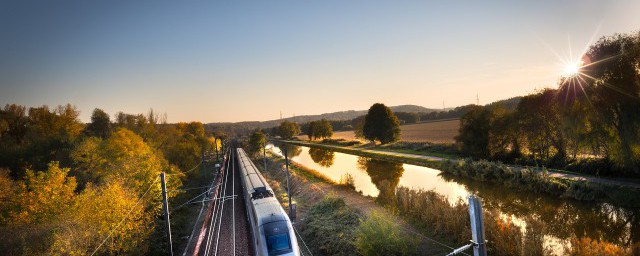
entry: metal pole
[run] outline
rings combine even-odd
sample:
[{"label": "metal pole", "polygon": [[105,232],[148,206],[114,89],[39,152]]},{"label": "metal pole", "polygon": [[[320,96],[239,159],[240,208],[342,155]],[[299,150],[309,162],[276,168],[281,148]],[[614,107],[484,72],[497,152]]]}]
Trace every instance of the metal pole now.
[{"label": "metal pole", "polygon": [[292,205],[289,184],[290,184],[290,180],[289,167],[288,169],[289,164],[286,146],[286,144],[282,145],[284,146],[285,164],[287,176],[287,193],[289,204],[289,216],[292,216]]},{"label": "metal pole", "polygon": [[218,148],[217,142],[217,138],[215,136],[214,139],[214,145],[216,156],[216,162],[219,161]]},{"label": "metal pole", "polygon": [[266,142],[264,146],[263,144],[264,162],[264,170],[262,171],[267,171],[266,155]]},{"label": "metal pole", "polygon": [[166,229],[166,233],[168,241],[168,249],[169,255],[173,255],[172,243],[171,232],[170,221],[168,203],[167,199],[166,186],[165,178],[165,174],[164,172],[160,174],[161,178],[162,195],[163,199],[163,206],[165,221]]},{"label": "metal pole", "polygon": [[484,228],[482,214],[482,208],[480,199],[474,195],[470,195],[468,198],[469,206],[470,222],[471,220],[472,241],[474,244],[473,248],[474,252],[474,256],[486,256],[487,254],[484,233]]}]

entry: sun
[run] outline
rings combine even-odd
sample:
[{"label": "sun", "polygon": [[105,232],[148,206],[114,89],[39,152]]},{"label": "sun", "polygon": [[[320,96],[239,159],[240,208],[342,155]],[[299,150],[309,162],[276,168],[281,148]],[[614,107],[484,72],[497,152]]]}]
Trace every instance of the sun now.
[{"label": "sun", "polygon": [[567,64],[565,67],[563,74],[566,77],[572,77],[576,76],[580,73],[583,63],[584,65],[583,61],[578,61],[574,62],[568,63]]}]

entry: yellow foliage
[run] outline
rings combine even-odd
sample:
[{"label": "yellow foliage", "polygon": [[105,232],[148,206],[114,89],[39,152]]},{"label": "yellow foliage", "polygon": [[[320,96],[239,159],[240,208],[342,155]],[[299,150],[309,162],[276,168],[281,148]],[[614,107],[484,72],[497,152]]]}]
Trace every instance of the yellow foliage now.
[{"label": "yellow foliage", "polygon": [[56,231],[50,251],[51,254],[62,255],[84,255],[91,254],[113,230],[112,234],[102,246],[98,252],[109,254],[143,254],[148,247],[145,242],[151,231],[152,214],[145,214],[143,203],[139,203],[134,193],[118,182],[114,182],[97,187],[90,184],[81,194],[77,196],[72,208],[65,216],[65,228]]},{"label": "yellow foliage", "polygon": [[9,214],[12,223],[20,223],[24,224],[44,222],[55,217],[71,205],[72,200],[74,196],[74,191],[76,187],[76,181],[74,177],[68,177],[69,168],[60,168],[57,162],[51,162],[48,166],[48,170],[36,173],[31,170],[27,170],[24,182],[19,183],[16,197],[14,210]]},{"label": "yellow foliage", "polygon": [[631,255],[630,251],[611,243],[603,241],[599,241],[591,239],[586,237],[580,238],[575,238],[575,237],[571,239],[571,248],[568,249],[568,254],[574,256],[612,256]]}]

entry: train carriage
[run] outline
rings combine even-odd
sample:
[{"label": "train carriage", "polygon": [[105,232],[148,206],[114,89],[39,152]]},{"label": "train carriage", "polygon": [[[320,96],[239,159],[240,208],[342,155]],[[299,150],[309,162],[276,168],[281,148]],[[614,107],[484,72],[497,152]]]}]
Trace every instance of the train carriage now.
[{"label": "train carriage", "polygon": [[237,148],[237,156],[239,164],[244,197],[252,235],[252,241],[255,251],[255,255],[262,256],[285,255],[300,255],[295,232],[288,216],[275,197],[273,191],[243,149]]}]

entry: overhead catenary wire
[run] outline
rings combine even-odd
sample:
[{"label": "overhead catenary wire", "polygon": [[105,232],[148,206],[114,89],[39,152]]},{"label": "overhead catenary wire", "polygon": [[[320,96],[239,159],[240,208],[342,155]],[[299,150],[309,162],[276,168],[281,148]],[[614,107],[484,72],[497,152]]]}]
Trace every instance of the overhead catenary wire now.
[{"label": "overhead catenary wire", "polygon": [[297,234],[300,239],[307,250],[311,256],[313,256],[313,255],[311,251],[302,237],[295,227],[295,226],[292,225],[293,228],[295,233]]},{"label": "overhead catenary wire", "polygon": [[[217,225],[217,212],[219,212],[221,200],[217,199],[214,201],[214,205],[209,224],[207,232],[207,240],[205,246],[205,250],[204,255],[208,255],[211,248],[211,244],[213,240],[212,236],[215,230],[215,226]],[[222,185],[225,174],[229,166],[229,159],[227,159],[219,173],[222,177],[220,179],[221,184],[218,185],[218,188],[223,187]],[[227,147],[225,155],[230,155],[230,150]],[[224,193],[224,188],[222,188],[222,189]],[[217,197],[220,198],[220,196]]]},{"label": "overhead catenary wire", "polygon": [[108,235],[100,244],[90,255],[94,255],[115,231],[124,221],[135,208],[138,204],[139,205],[142,200],[156,183],[160,177],[158,176],[150,185],[143,195],[138,199],[136,203],[127,213],[114,228],[112,228]]},{"label": "overhead catenary wire", "polygon": [[196,199],[204,195],[209,192],[214,188],[218,186],[214,186],[209,189],[194,197],[182,204],[178,206],[171,210],[170,214],[174,212],[187,204],[192,202]]}]

